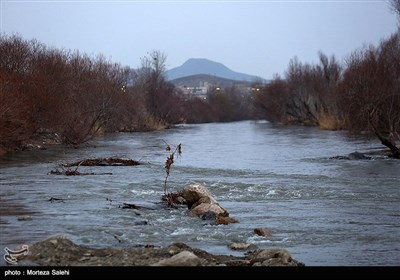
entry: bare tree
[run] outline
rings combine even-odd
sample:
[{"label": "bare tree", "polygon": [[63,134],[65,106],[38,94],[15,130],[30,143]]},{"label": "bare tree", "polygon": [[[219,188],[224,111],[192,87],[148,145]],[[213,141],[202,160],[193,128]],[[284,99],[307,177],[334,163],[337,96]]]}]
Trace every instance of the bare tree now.
[{"label": "bare tree", "polygon": [[382,144],[388,147],[395,158],[400,158],[400,148],[395,144],[399,139],[400,121],[400,35],[398,32],[383,42],[376,48],[372,46],[353,52],[348,61],[347,69],[345,70],[343,80],[340,85],[340,106],[343,112],[347,128],[351,131],[355,132],[368,131],[372,133],[380,140]]},{"label": "bare tree", "polygon": [[389,7],[392,12],[396,14],[398,21],[399,29],[400,27],[400,0],[390,0],[389,3]]},{"label": "bare tree", "polygon": [[319,54],[320,64],[301,63],[296,56],[289,63],[288,68],[285,74],[285,81],[278,77],[262,89],[260,93],[255,96],[255,105],[265,111],[267,119],[274,122],[289,123],[296,123],[317,126],[323,129],[338,129],[342,128],[342,121],[337,117],[338,113],[336,98],[336,89],[342,73],[342,67],[333,55],[330,58],[320,51]]},{"label": "bare tree", "polygon": [[150,117],[156,122],[166,122],[166,111],[171,109],[165,108],[166,104],[165,101],[168,97],[167,95],[173,92],[173,86],[165,80],[164,76],[166,69],[166,62],[167,56],[160,51],[153,51],[143,58],[142,59],[142,66],[139,73],[141,74],[142,87],[144,91],[147,105],[147,109],[150,114]]},{"label": "bare tree", "polygon": [[166,70],[166,64],[167,56],[163,52],[156,50],[154,50],[148,54],[148,56],[143,57],[141,60],[142,64],[142,68],[147,69],[149,69],[151,73],[157,82],[160,82]]},{"label": "bare tree", "polygon": [[277,75],[270,83],[263,87],[262,87],[260,91],[256,92],[254,98],[255,106],[263,109],[265,117],[268,121],[275,123],[286,123],[287,117],[287,107],[289,92],[288,85],[286,81],[282,79]]}]

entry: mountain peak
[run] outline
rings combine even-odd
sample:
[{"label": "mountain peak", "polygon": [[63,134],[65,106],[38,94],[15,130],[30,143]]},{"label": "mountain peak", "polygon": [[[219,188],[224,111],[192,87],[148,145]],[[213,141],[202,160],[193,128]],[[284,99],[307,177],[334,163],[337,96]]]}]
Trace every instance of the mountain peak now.
[{"label": "mountain peak", "polygon": [[242,81],[254,81],[265,80],[259,77],[233,71],[221,63],[217,62],[204,58],[191,58],[181,65],[181,66],[173,68],[167,71],[166,72],[166,77],[168,80],[172,80],[188,76],[203,74],[224,78],[233,80]]},{"label": "mountain peak", "polygon": [[192,65],[194,64],[199,66],[203,65],[204,66],[215,65],[215,66],[227,68],[226,66],[225,66],[221,63],[217,62],[204,58],[191,58],[187,60],[183,65]]}]

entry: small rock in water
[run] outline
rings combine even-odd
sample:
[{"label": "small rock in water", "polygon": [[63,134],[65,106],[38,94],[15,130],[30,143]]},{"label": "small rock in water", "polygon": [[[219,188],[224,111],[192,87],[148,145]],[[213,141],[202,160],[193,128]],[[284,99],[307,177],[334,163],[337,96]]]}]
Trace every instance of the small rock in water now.
[{"label": "small rock in water", "polygon": [[254,233],[255,233],[260,236],[263,236],[268,237],[272,236],[272,233],[268,230],[264,228],[256,228],[254,229]]},{"label": "small rock in water", "polygon": [[350,153],[348,157],[351,160],[356,160],[371,159],[371,157],[367,156],[366,156],[362,153],[356,152],[352,152],[354,153]]},{"label": "small rock in water", "polygon": [[23,215],[25,216],[21,216],[17,217],[17,220],[20,221],[31,221],[32,219],[32,217],[28,215]]},{"label": "small rock in water", "polygon": [[243,243],[233,243],[228,247],[232,250],[252,250],[257,249],[257,246],[253,244]]},{"label": "small rock in water", "polygon": [[148,225],[148,221],[146,220],[142,220],[144,221],[138,221],[133,224],[135,225]]}]

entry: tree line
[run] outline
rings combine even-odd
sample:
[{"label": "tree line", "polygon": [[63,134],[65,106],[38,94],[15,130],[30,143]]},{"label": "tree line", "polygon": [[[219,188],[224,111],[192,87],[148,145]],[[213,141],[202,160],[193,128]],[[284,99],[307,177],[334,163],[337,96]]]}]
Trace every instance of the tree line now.
[{"label": "tree line", "polygon": [[341,65],[334,56],[329,57],[323,53],[319,53],[319,64],[302,63],[296,57],[290,61],[284,77],[276,76],[269,84],[265,86],[255,98],[255,105],[263,110],[265,118],[272,122],[288,124],[292,123],[317,126],[323,129],[343,129],[356,134],[367,133],[378,138],[382,144],[389,148],[394,158],[400,158],[400,148],[396,144],[400,139],[399,133],[400,129],[400,0],[389,0],[390,9],[396,14],[398,21],[398,30],[387,39],[381,41],[378,46],[366,46],[352,52]]},{"label": "tree line", "polygon": [[249,119],[266,119],[275,123],[318,126],[323,129],[347,130],[353,133],[368,133],[376,137],[391,150],[393,157],[400,158],[399,140],[400,118],[400,0],[391,0],[390,5],[399,18],[399,29],[389,38],[381,41],[378,46],[367,46],[354,51],[341,63],[333,56],[329,57],[320,51],[318,64],[303,63],[296,57],[291,60],[283,78],[277,75],[266,85],[257,85],[257,91],[250,92],[234,86],[224,89],[211,87],[205,100],[185,94],[164,78],[166,55],[158,51],[153,51],[142,58],[141,68],[134,69],[111,62],[101,55],[91,57],[78,51],[50,48],[35,40],[25,40],[16,35],[7,36],[0,33],[0,154],[19,149],[32,141],[44,139],[68,145],[77,146],[101,134],[119,131],[144,131],[165,128],[172,124],[183,123],[225,122]]},{"label": "tree line", "polygon": [[210,91],[206,100],[188,97],[164,78],[166,55],[156,50],[142,58],[142,65],[137,69],[132,69],[110,61],[101,55],[90,57],[77,51],[50,48],[35,40],[26,40],[16,35],[0,35],[0,154],[18,149],[33,140],[49,138],[59,143],[75,146],[88,141],[100,134],[119,131],[143,131],[159,129],[169,125],[183,122],[192,123],[230,121],[252,118],[252,99],[234,87],[221,91]]},{"label": "tree line", "polygon": [[400,122],[400,34],[398,30],[389,38],[383,41],[377,46],[367,46],[352,52],[343,65],[338,62],[334,56],[328,57],[320,51],[319,56],[319,64],[302,63],[296,58],[292,59],[289,64],[284,78],[277,76],[256,95],[255,100],[256,106],[263,109],[267,120],[277,123],[290,124],[300,124],[318,126],[323,129],[344,129],[354,133],[370,133],[376,136],[382,143],[390,149],[394,157],[400,158],[400,148],[395,144],[399,140]]}]

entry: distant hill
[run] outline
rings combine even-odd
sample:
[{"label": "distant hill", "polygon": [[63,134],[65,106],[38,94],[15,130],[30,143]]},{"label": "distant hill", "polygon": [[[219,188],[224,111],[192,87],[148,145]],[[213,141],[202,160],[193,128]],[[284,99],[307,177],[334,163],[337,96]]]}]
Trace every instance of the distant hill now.
[{"label": "distant hill", "polygon": [[166,76],[167,80],[173,80],[184,77],[203,74],[238,81],[246,81],[250,82],[261,81],[265,82],[266,80],[260,77],[237,72],[233,71],[222,64],[217,62],[202,58],[191,58],[186,61],[183,65],[171,69],[166,72]]}]

